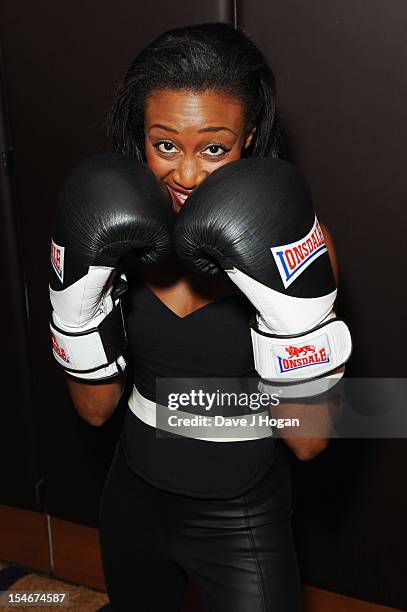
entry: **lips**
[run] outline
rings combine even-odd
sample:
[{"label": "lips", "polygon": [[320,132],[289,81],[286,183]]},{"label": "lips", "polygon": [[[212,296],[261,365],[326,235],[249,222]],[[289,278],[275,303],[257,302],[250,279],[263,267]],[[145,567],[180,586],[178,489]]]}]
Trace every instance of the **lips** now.
[{"label": "lips", "polygon": [[182,207],[187,199],[189,195],[189,193],[184,193],[178,190],[176,190],[168,185],[167,186],[170,191],[171,195],[172,195],[174,200],[178,205]]}]

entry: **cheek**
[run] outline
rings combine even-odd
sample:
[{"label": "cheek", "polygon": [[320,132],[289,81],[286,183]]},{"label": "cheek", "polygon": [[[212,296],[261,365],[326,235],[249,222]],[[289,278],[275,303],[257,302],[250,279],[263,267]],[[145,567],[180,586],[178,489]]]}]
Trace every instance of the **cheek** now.
[{"label": "cheek", "polygon": [[242,149],[241,145],[230,152],[229,159],[229,161],[235,161],[241,158],[242,153]]},{"label": "cheek", "polygon": [[151,169],[158,178],[163,178],[168,170],[166,162],[162,158],[158,157],[154,148],[150,145],[149,147],[147,142],[145,148],[146,160],[147,166]]}]

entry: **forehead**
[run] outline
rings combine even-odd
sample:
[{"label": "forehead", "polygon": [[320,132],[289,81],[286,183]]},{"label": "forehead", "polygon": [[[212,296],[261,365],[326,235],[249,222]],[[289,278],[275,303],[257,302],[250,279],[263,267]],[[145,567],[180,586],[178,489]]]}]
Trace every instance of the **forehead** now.
[{"label": "forehead", "polygon": [[207,126],[224,126],[236,131],[243,129],[244,117],[244,111],[243,106],[239,99],[215,91],[194,92],[187,90],[162,90],[151,93],[146,101],[145,112],[146,127],[155,123],[165,124],[179,131],[190,129],[198,130]]}]

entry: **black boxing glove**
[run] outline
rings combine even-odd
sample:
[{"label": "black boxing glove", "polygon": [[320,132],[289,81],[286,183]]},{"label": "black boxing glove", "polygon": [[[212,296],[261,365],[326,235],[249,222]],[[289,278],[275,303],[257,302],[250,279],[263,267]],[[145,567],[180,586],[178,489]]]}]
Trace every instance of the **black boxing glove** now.
[{"label": "black boxing glove", "polygon": [[125,352],[126,338],[120,300],[120,296],[127,285],[124,275],[117,280],[116,268],[121,257],[132,250],[142,263],[157,263],[164,260],[170,251],[172,224],[174,213],[171,198],[166,188],[145,165],[133,159],[114,154],[103,154],[86,159],[75,168],[65,182],[60,195],[51,247],[50,299],[53,309],[50,324],[54,357],[68,374],[87,381],[105,380],[119,375],[126,367]]},{"label": "black boxing glove", "polygon": [[[324,376],[345,363],[351,353],[351,338],[346,324],[335,317],[333,307],[337,291],[323,235],[314,211],[310,190],[305,179],[292,164],[280,160],[261,158],[249,158],[224,165],[208,177],[190,196],[176,220],[174,242],[178,255],[195,270],[207,274],[215,274],[222,268],[256,308],[257,316],[251,330],[256,369],[261,377],[275,383],[297,383]],[[317,391],[311,390],[310,395],[320,392],[320,386]]]}]

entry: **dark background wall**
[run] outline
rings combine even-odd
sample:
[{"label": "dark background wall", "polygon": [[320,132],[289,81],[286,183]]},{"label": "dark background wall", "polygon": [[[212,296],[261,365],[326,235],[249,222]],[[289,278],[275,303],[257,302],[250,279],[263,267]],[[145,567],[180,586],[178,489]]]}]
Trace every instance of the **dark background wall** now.
[{"label": "dark background wall", "polygon": [[[76,416],[68,397],[63,378],[53,363],[49,347],[47,273],[52,219],[58,190],[71,165],[106,146],[102,123],[116,82],[137,52],[163,30],[180,25],[210,21],[237,21],[263,48],[276,73],[282,109],[294,159],[310,181],[319,215],[332,231],[340,262],[341,284],[339,308],[351,325],[356,348],[347,372],[353,376],[405,377],[404,341],[406,337],[404,241],[406,236],[404,149],[407,138],[407,78],[403,60],[406,56],[407,4],[402,0],[338,0],[210,1],[202,2],[156,0],[149,6],[124,0],[114,2],[28,2],[1,0],[0,17],[11,139],[14,146],[16,197],[10,197],[10,179],[2,174],[2,256],[5,263],[5,284],[11,295],[11,307],[6,302],[6,343],[13,357],[1,383],[7,399],[0,413],[0,428],[7,433],[0,464],[12,463],[6,474],[3,469],[0,503],[42,510],[35,487],[44,476],[45,488],[38,487],[50,515],[96,527],[98,500],[121,424],[123,404],[105,427],[95,430]],[[393,606],[407,607],[404,572],[407,555],[407,536],[404,525],[407,507],[407,496],[400,480],[406,469],[406,445],[403,440],[333,441],[326,452],[309,464],[293,463],[296,486],[295,532],[304,582]]]},{"label": "dark background wall", "polygon": [[[351,323],[354,351],[346,373],[354,377],[406,377],[407,370],[404,346],[407,336],[405,309],[407,272],[405,267],[404,244],[407,227],[406,199],[407,73],[404,66],[407,55],[407,3],[402,0],[310,0],[258,0],[254,2],[238,1],[237,20],[262,47],[276,73],[282,109],[289,136],[293,158],[310,181],[319,216],[329,227],[333,235],[339,260],[340,276],[339,312]],[[401,475],[407,468],[407,441],[393,440],[332,440],[326,452],[308,464],[293,463],[296,497],[294,524],[304,582],[336,591],[407,609],[407,531],[405,525],[407,498]]]}]

